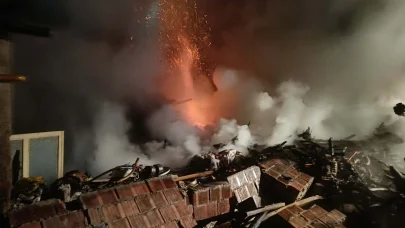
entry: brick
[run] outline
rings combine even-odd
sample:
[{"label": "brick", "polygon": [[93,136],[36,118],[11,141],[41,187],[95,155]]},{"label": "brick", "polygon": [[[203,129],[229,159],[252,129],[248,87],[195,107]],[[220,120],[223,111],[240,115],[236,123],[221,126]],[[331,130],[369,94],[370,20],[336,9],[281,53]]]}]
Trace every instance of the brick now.
[{"label": "brick", "polygon": [[26,223],[20,226],[19,228],[42,228],[41,225],[41,223],[39,222],[34,222],[30,223]]},{"label": "brick", "polygon": [[52,217],[42,222],[42,227],[45,228],[65,227],[84,228],[87,226],[86,221],[84,215],[82,211],[76,211],[74,212],[60,215]]},{"label": "brick", "polygon": [[333,217],[335,221],[340,222],[344,222],[346,218],[346,215],[335,209],[333,210],[328,213],[330,217],[331,215],[332,219]]},{"label": "brick", "polygon": [[308,222],[302,217],[301,216],[297,216],[295,217],[294,217],[288,221],[293,227],[295,227],[299,228],[304,227],[306,226]]},{"label": "brick", "polygon": [[310,224],[310,225],[316,228],[328,228],[328,226],[324,224],[324,223],[317,219]]},{"label": "brick", "polygon": [[148,195],[144,195],[138,196],[135,198],[135,201],[137,205],[140,212],[143,213],[151,210],[155,208],[154,202],[153,202],[151,197],[149,193]]},{"label": "brick", "polygon": [[102,212],[107,222],[117,220],[125,217],[125,212],[124,212],[121,204],[120,203],[116,204],[104,205],[101,209]]},{"label": "brick", "polygon": [[312,206],[309,210],[317,216],[317,218],[318,218],[327,213],[328,212],[319,206],[317,205],[313,205],[315,206]]},{"label": "brick", "polygon": [[201,205],[197,206],[194,206],[194,216],[195,220],[199,221],[202,220],[207,219],[208,217],[208,209],[207,205]]},{"label": "brick", "polygon": [[91,208],[87,210],[88,215],[90,224],[94,225],[98,225],[102,223],[102,218],[100,213],[100,209],[98,208]]},{"label": "brick", "polygon": [[109,228],[131,228],[131,226],[129,222],[126,218],[122,218],[124,219],[120,219],[109,223],[108,222]]},{"label": "brick", "polygon": [[169,204],[168,203],[162,191],[158,191],[160,192],[155,192],[150,194],[150,195],[152,199],[152,200],[157,208],[160,208],[165,206]]},{"label": "brick", "polygon": [[167,223],[161,226],[160,228],[179,228],[177,224],[177,222],[173,221],[174,222]]},{"label": "brick", "polygon": [[330,227],[334,227],[334,225],[338,223],[337,221],[328,214],[324,214],[324,215],[318,218],[321,221],[325,224]]},{"label": "brick", "polygon": [[229,222],[222,223],[217,225],[217,223],[215,227],[218,228],[232,228],[232,223],[228,221]]},{"label": "brick", "polygon": [[134,215],[138,215],[140,212],[134,200],[129,200],[127,201],[122,201],[121,204],[122,207],[126,217]]},{"label": "brick", "polygon": [[79,228],[84,227],[87,225],[87,221],[84,215],[83,211],[74,211],[74,212],[63,215],[61,215],[62,219],[64,218],[67,220],[67,224],[66,227],[70,227]]},{"label": "brick", "polygon": [[42,223],[42,227],[45,228],[52,228],[61,227],[65,227],[61,220],[60,220],[59,216],[56,216],[49,218],[41,222]]},{"label": "brick", "polygon": [[207,214],[208,218],[210,218],[214,217],[218,215],[218,207],[217,209],[218,203],[216,202],[210,202],[212,203],[208,203],[207,206]]},{"label": "brick", "polygon": [[297,191],[300,192],[303,190],[304,190],[304,186],[295,181],[292,182],[291,181],[289,185]]},{"label": "brick", "polygon": [[82,201],[82,206],[84,209],[95,208],[101,207],[103,204],[102,200],[98,193],[96,192],[89,192],[91,193],[82,194],[80,197],[81,203]]},{"label": "brick", "polygon": [[176,220],[180,219],[180,216],[178,212],[177,211],[176,207],[174,205],[170,205],[159,209],[159,211],[163,218],[166,223]]},{"label": "brick", "polygon": [[147,228],[151,227],[151,226],[145,215],[138,215],[136,216],[132,216],[128,217],[129,222],[132,228]]},{"label": "brick", "polygon": [[115,203],[119,201],[118,198],[117,193],[116,195],[115,189],[108,189],[100,191],[98,193],[102,201],[102,205],[109,204]]},{"label": "brick", "polygon": [[234,190],[235,195],[238,202],[242,202],[246,200],[251,197],[251,196],[246,185],[244,186],[243,186]]},{"label": "brick", "polygon": [[150,211],[145,213],[145,215],[149,223],[152,227],[155,227],[164,224],[164,221],[161,215],[158,210],[152,210]]},{"label": "brick", "polygon": [[287,209],[293,213],[295,215],[300,213],[304,211],[302,208],[295,205],[288,207]]},{"label": "brick", "polygon": [[290,211],[286,209],[283,210],[278,213],[278,214],[280,217],[287,221],[292,217],[295,215]]},{"label": "brick", "polygon": [[176,207],[177,212],[178,212],[180,217],[184,217],[189,215],[192,214],[193,214],[193,208],[192,206],[187,204],[185,200],[183,200],[173,205]]},{"label": "brick", "polygon": [[172,188],[164,190],[164,194],[169,204],[175,203],[180,201],[184,198],[183,197],[178,188]]},{"label": "brick", "polygon": [[128,199],[132,199],[137,196],[147,194],[150,192],[145,182],[141,181],[143,182],[139,182],[131,184],[120,186],[116,188],[117,193],[120,199],[123,200]]},{"label": "brick", "polygon": [[213,202],[218,201],[222,199],[222,186],[220,185],[216,185],[218,186],[213,186],[210,188],[209,195],[210,202]]},{"label": "brick", "polygon": [[245,175],[248,182],[257,182],[255,181],[260,180],[261,172],[260,168],[257,166],[252,166],[244,170]]},{"label": "brick", "polygon": [[313,221],[317,218],[316,213],[315,215],[312,211],[308,210],[306,211],[305,211],[300,215],[302,216],[307,220],[309,221]]},{"label": "brick", "polygon": [[51,217],[57,215],[58,213],[62,213],[66,212],[65,206],[63,202],[59,200],[46,200],[48,201],[43,201],[30,205],[25,206],[20,209],[9,212],[8,215],[11,226],[17,226],[26,223],[37,221]]},{"label": "brick", "polygon": [[177,184],[176,183],[173,179],[172,177],[165,177],[160,180],[162,181],[164,186],[165,186],[165,189],[173,188],[177,188]]},{"label": "brick", "polygon": [[219,201],[218,202],[218,215],[225,214],[230,212],[230,206],[229,199],[224,199]]},{"label": "brick", "polygon": [[193,216],[189,216],[182,218],[180,221],[181,226],[184,228],[192,228],[196,226],[197,226],[197,224],[196,220],[191,217]]},{"label": "brick", "polygon": [[228,181],[230,185],[232,190],[239,188],[247,183],[248,183],[247,179],[243,171],[236,173],[228,177],[227,178]]},{"label": "brick", "polygon": [[195,206],[202,205],[207,203],[210,202],[210,188],[206,187],[197,187],[192,189],[191,197],[192,199],[192,204]]},{"label": "brick", "polygon": [[149,189],[153,192],[160,191],[165,189],[165,185],[164,187],[163,183],[160,178],[152,178],[145,181],[147,182]]},{"label": "brick", "polygon": [[227,185],[223,185],[221,188],[222,194],[222,198],[225,199],[231,198],[233,194],[233,192],[229,184],[225,184]]}]

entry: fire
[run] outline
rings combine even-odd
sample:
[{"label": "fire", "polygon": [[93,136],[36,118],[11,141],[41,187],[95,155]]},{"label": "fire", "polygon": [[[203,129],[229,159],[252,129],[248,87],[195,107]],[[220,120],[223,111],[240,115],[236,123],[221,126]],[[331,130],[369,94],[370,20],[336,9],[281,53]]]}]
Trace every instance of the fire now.
[{"label": "fire", "polygon": [[197,6],[195,1],[187,0],[161,0],[159,5],[160,37],[161,49],[163,53],[163,62],[167,65],[165,75],[161,77],[160,91],[167,99],[180,101],[190,99],[190,101],[174,106],[184,119],[192,125],[202,128],[207,125],[213,124],[218,116],[211,111],[212,101],[201,83],[196,83],[196,81],[202,82],[207,81],[207,76],[203,74],[203,64],[201,60],[201,51],[209,49],[209,29],[204,15],[200,15],[197,11]]}]

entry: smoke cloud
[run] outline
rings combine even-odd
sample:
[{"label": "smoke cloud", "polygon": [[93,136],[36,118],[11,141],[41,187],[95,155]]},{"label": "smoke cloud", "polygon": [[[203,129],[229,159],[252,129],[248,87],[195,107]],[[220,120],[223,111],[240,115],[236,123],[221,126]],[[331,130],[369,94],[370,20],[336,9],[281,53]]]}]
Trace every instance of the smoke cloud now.
[{"label": "smoke cloud", "polygon": [[[213,143],[226,143],[224,149],[234,149],[246,153],[247,148],[256,143],[271,145],[294,140],[296,133],[311,127],[313,136],[319,138],[341,138],[354,134],[360,139],[369,135],[384,121],[389,129],[403,138],[405,131],[405,121],[394,114],[391,108],[397,103],[405,100],[404,83],[405,31],[403,27],[405,5],[401,0],[304,1],[258,1],[198,1],[201,10],[206,12],[212,30],[211,34],[212,46],[206,50],[200,50],[208,60],[218,65],[211,78],[218,89],[197,101],[205,104],[197,111],[214,117],[218,122],[213,124],[214,133],[212,137],[202,137],[204,132],[183,119],[174,106],[165,104],[159,96],[154,82],[162,72],[160,60],[161,55],[157,38],[158,30],[153,23],[145,27],[138,24],[148,15],[154,15],[157,6],[149,1],[139,2],[147,6],[135,12],[132,1],[113,2],[99,1],[86,4],[71,4],[69,10],[72,20],[70,28],[64,31],[59,31],[49,40],[16,36],[16,71],[30,75],[30,82],[16,89],[15,133],[25,133],[31,131],[66,130],[66,169],[79,168],[99,172],[119,164],[132,162],[139,156],[143,164],[161,163],[172,166],[181,166],[192,156],[206,150]],[[147,135],[148,140],[142,143],[133,143],[133,138]],[[405,156],[402,144],[393,148],[399,156]],[[130,119],[128,114],[140,113],[146,118]]]}]

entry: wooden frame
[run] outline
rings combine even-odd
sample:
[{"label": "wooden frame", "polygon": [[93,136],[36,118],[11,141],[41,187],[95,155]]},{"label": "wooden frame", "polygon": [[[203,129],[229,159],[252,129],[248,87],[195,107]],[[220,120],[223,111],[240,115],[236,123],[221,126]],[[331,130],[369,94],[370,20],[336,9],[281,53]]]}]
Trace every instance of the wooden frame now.
[{"label": "wooden frame", "polygon": [[19,134],[10,136],[10,141],[17,141],[21,140],[23,142],[22,157],[22,177],[28,177],[30,176],[29,171],[29,167],[30,163],[29,163],[30,141],[31,139],[35,139],[51,137],[58,137],[58,169],[57,174],[59,179],[61,177],[65,174],[63,172],[64,164],[64,131],[54,131],[50,132],[31,133],[27,134]]}]

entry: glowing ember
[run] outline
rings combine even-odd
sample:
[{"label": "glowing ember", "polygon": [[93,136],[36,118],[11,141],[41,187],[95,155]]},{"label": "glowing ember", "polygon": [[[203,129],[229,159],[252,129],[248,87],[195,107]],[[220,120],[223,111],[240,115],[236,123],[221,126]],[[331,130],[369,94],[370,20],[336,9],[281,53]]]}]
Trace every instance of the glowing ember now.
[{"label": "glowing ember", "polygon": [[195,81],[207,80],[206,76],[202,76],[203,69],[203,65],[200,59],[202,50],[209,48],[209,27],[207,26],[206,17],[198,14],[196,2],[188,0],[161,0],[159,5],[160,39],[161,47],[163,54],[163,60],[167,68],[167,74],[161,77],[161,92],[167,99],[171,99],[179,101],[187,99],[193,99],[185,104],[175,106],[178,112],[192,125],[199,127],[214,123],[217,117],[214,113],[208,111],[211,105],[210,100],[205,98],[206,94],[199,92],[201,89],[201,84],[196,85]]}]

